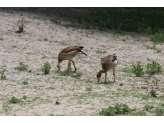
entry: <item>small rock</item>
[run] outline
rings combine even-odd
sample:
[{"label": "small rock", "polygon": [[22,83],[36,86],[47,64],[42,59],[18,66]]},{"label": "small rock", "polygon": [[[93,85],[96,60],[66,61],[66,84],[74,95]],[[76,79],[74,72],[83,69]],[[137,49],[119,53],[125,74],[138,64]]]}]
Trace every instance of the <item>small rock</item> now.
[{"label": "small rock", "polygon": [[56,100],[56,105],[59,105],[61,103],[57,101]]},{"label": "small rock", "polygon": [[142,86],[141,89],[149,89],[146,87]]},{"label": "small rock", "polygon": [[27,71],[31,73],[33,71],[31,70]]},{"label": "small rock", "polygon": [[123,83],[121,83],[120,86],[123,86]]},{"label": "small rock", "polygon": [[148,80],[146,80],[143,82],[148,82]]}]

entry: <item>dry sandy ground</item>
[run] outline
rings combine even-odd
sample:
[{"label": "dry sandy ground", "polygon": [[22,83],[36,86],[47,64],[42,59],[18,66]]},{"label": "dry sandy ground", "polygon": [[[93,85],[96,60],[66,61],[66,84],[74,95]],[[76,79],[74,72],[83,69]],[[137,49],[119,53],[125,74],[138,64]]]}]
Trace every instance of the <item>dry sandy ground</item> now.
[{"label": "dry sandy ground", "polygon": [[[23,11],[19,8],[0,8],[0,37],[4,39],[0,39],[0,71],[6,68],[5,74],[8,80],[0,80],[0,115],[7,115],[14,116],[12,115],[25,116],[30,115],[34,116],[39,115],[43,116],[54,115],[88,115],[86,116],[94,115],[98,115],[102,108],[106,108],[109,106],[113,106],[117,103],[122,103],[127,105],[131,108],[135,108],[138,110],[142,110],[145,105],[150,104],[156,107],[163,103],[163,98],[150,98],[147,100],[142,99],[142,95],[147,95],[151,90],[152,86],[157,91],[158,97],[164,94],[163,90],[164,78],[164,74],[154,75],[150,79],[146,73],[143,77],[135,77],[134,74],[122,71],[125,69],[130,69],[133,63],[135,63],[140,60],[142,65],[146,66],[147,63],[151,63],[151,61],[155,61],[161,64],[163,68],[164,62],[164,46],[162,45],[155,46],[163,52],[158,54],[157,51],[152,49],[147,49],[145,45],[153,46],[153,43],[147,38],[141,35],[130,32],[123,36],[114,36],[111,31],[102,32],[95,29],[90,29],[90,30],[64,26],[70,22],[62,20],[61,25],[54,24],[48,18],[38,11],[30,12],[25,9]],[[58,54],[63,48],[76,45],[84,46],[84,52],[88,54],[88,56],[81,55],[76,57],[74,60],[77,67],[77,72],[83,73],[80,78],[74,78],[70,76],[60,76],[57,72],[57,58]],[[119,63],[116,69],[116,80],[118,84],[110,84],[113,80],[112,70],[107,73],[107,84],[101,84],[104,80],[104,73],[102,76],[100,85],[97,83],[96,74],[101,68],[100,61],[102,57],[116,53]],[[18,29],[17,21],[22,19],[23,17],[28,23],[26,26],[24,33],[15,33]],[[45,62],[49,62],[52,68],[49,75],[45,75],[39,70]],[[19,65],[19,62],[23,62],[28,65],[28,69],[33,72],[22,72],[13,69]],[[25,94],[28,99],[22,99],[23,102],[16,104],[9,104],[8,101],[14,96],[17,98],[22,98]],[[61,63],[62,67],[60,71],[64,72],[67,68],[67,60]],[[154,77],[160,80],[156,86],[152,83]],[[28,80],[28,85],[21,85],[24,80]],[[140,37],[140,41],[135,41],[134,36]],[[99,50],[108,52],[106,53],[95,53]],[[56,100],[61,103],[58,105],[56,104]],[[152,113],[147,113],[147,115],[155,115]],[[142,89],[143,86],[148,88],[146,89]],[[43,40],[47,37],[48,41]],[[119,86],[122,82],[123,86]]]}]

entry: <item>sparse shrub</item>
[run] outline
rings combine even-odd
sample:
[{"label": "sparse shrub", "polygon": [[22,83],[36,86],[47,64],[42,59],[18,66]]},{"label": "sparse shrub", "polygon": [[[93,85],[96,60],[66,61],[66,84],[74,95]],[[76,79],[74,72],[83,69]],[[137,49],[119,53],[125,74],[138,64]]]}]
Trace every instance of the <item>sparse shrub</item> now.
[{"label": "sparse shrub", "polygon": [[0,37],[0,40],[4,40],[4,38]]},{"label": "sparse shrub", "polygon": [[5,68],[4,70],[0,71],[1,75],[1,80],[6,80],[7,79],[4,73],[6,70]]},{"label": "sparse shrub", "polygon": [[23,71],[27,71],[28,69],[28,65],[25,65],[23,62],[19,62],[19,66],[14,68],[16,70]]},{"label": "sparse shrub", "polygon": [[152,82],[155,84],[153,85],[157,85],[160,80],[158,80],[158,79],[154,77],[154,80]]},{"label": "sparse shrub", "polygon": [[161,53],[161,50],[157,49],[156,49],[156,45],[155,44],[151,47],[148,45],[146,45],[147,50],[148,49],[151,49],[157,50],[157,53]]},{"label": "sparse shrub", "polygon": [[68,66],[67,70],[63,72],[60,73],[60,75],[65,76],[71,76],[72,72],[72,68],[69,66]]},{"label": "sparse shrub", "polygon": [[22,82],[23,85],[27,85],[28,83],[26,80]]},{"label": "sparse shrub", "polygon": [[59,19],[55,16],[53,16],[51,20],[53,22],[57,24],[61,24],[61,20]]},{"label": "sparse shrub", "polygon": [[155,112],[156,116],[162,116],[164,112],[164,109],[162,108],[156,108]]},{"label": "sparse shrub", "polygon": [[44,38],[44,41],[48,41],[48,39],[46,38]]},{"label": "sparse shrub", "polygon": [[146,45],[147,50],[148,49],[152,49],[156,50],[156,46],[154,44],[151,48],[149,45]]},{"label": "sparse shrub", "polygon": [[157,50],[157,53],[161,53],[161,50]]},{"label": "sparse shrub", "polygon": [[11,100],[8,101],[11,103],[15,103],[13,104],[17,103],[20,103],[21,101],[22,100],[14,97],[12,97]]},{"label": "sparse shrub", "polygon": [[77,74],[73,73],[75,74],[72,73],[72,69],[69,65],[68,68],[66,71],[60,73],[60,75],[65,76],[69,76],[77,78],[75,77],[81,77],[82,75],[82,73],[75,73]]},{"label": "sparse shrub", "polygon": [[146,116],[146,113],[143,111],[139,111],[137,112],[132,114],[135,116]]},{"label": "sparse shrub", "polygon": [[144,110],[149,111],[153,108],[154,108],[154,106],[146,105],[145,104]]},{"label": "sparse shrub", "polygon": [[88,91],[92,91],[92,87],[89,87],[85,89]]},{"label": "sparse shrub", "polygon": [[75,74],[71,74],[71,77],[76,77],[74,78],[78,77],[81,77],[82,75],[82,73],[77,73]]},{"label": "sparse shrub", "polygon": [[163,43],[164,43],[164,31],[160,30],[154,34],[150,39],[152,40],[154,44]]},{"label": "sparse shrub", "polygon": [[115,111],[116,113],[116,109],[113,107],[110,106],[106,109],[101,109],[103,110],[99,112],[100,115],[105,116],[115,116],[116,115]]},{"label": "sparse shrub", "polygon": [[27,99],[27,96],[25,95],[23,95],[23,99]]},{"label": "sparse shrub", "polygon": [[146,67],[147,69],[147,73],[151,75],[156,73],[157,74],[162,73],[162,69],[159,63],[152,61],[152,63],[150,64],[148,63]]},{"label": "sparse shrub", "polygon": [[41,69],[43,73],[44,71],[44,74],[49,74],[50,73],[51,65],[47,62],[45,62],[43,67]]},{"label": "sparse shrub", "polygon": [[99,112],[100,115],[107,116],[112,116],[124,114],[130,114],[132,112],[132,108],[131,110],[126,104],[117,104],[113,107],[109,106],[107,109],[101,109],[103,110]]},{"label": "sparse shrub", "polygon": [[117,104],[115,105],[116,113],[117,114],[126,114],[131,113],[132,110],[125,104]]},{"label": "sparse shrub", "polygon": [[157,97],[157,95],[155,90],[151,90],[150,93],[151,96],[153,97]]},{"label": "sparse shrub", "polygon": [[24,27],[27,27],[24,25],[28,23],[24,21],[24,17],[21,21],[19,19],[17,22],[19,25],[19,32],[23,32],[24,31]]},{"label": "sparse shrub", "polygon": [[144,66],[139,64],[142,62],[138,61],[137,64],[138,65],[134,65],[133,63],[132,68],[133,66],[132,70],[132,74],[133,73],[138,77],[142,77],[144,74],[142,66]]}]

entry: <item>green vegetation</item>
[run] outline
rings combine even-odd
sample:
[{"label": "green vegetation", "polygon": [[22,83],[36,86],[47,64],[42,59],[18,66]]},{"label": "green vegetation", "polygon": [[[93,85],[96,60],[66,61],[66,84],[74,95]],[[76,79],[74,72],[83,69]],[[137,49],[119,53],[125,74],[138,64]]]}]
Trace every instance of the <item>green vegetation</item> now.
[{"label": "green vegetation", "polygon": [[24,25],[28,23],[24,21],[24,17],[22,20],[18,20],[17,22],[19,25],[19,32],[23,32],[24,31],[24,27],[27,27]]},{"label": "green vegetation", "polygon": [[77,78],[75,77],[81,77],[82,75],[82,73],[76,73],[76,74],[72,72],[72,69],[69,65],[68,68],[66,71],[59,73],[61,76],[69,76]]},{"label": "green vegetation", "polygon": [[0,40],[4,40],[4,38],[0,37]]},{"label": "green vegetation", "polygon": [[6,111],[11,110],[11,106],[10,108],[9,103],[5,103],[7,102],[3,103],[3,107],[2,105],[3,109],[4,110]]},{"label": "green vegetation", "polygon": [[147,50],[148,49],[152,49],[157,50],[157,53],[161,53],[161,50],[157,49],[156,48],[155,44],[151,47],[148,45],[146,45]]},{"label": "green vegetation", "polygon": [[99,54],[104,53],[108,53],[106,51],[102,51],[99,50],[95,52]]},{"label": "green vegetation", "polygon": [[89,87],[85,89],[88,91],[92,91],[92,87]]},{"label": "green vegetation", "polygon": [[162,73],[162,69],[159,63],[157,63],[153,61],[152,62],[151,64],[148,63],[146,67],[147,69],[147,71],[146,72],[151,75],[156,73],[157,74]]},{"label": "green vegetation", "polygon": [[[153,63],[149,63],[146,65],[146,69],[147,69],[146,71],[149,75],[156,74],[154,73],[158,74],[162,73],[162,68],[160,64],[153,61],[151,62]],[[144,65],[140,65],[141,62],[139,61],[138,60],[137,65],[132,64],[134,65],[132,65],[133,69],[132,67],[132,73],[134,73],[137,77],[141,77],[145,74],[142,67]],[[157,84],[159,80],[156,79],[152,81],[154,82],[152,83]],[[126,70],[127,71],[125,68],[124,72]]]},{"label": "green vegetation", "polygon": [[155,90],[151,90],[150,93],[151,96],[153,97],[157,97],[157,95]]},{"label": "green vegetation", "polygon": [[50,72],[51,67],[50,63],[47,62],[46,61],[41,69],[43,73],[44,71],[44,74],[49,74]]},{"label": "green vegetation", "polygon": [[133,110],[129,108],[126,104],[116,104],[114,107],[110,106],[106,109],[101,109],[103,110],[99,112],[100,115],[107,116],[111,116],[120,115],[125,114],[123,115],[128,114],[130,114]]},{"label": "green vegetation", "polygon": [[48,39],[46,38],[44,38],[44,41],[48,41]]},{"label": "green vegetation", "polygon": [[6,80],[7,79],[4,73],[6,70],[5,68],[4,70],[0,71],[1,75],[1,80]]},{"label": "green vegetation", "polygon": [[132,114],[134,116],[146,116],[146,113],[144,111],[140,110],[141,111],[138,111]]},{"label": "green vegetation", "polygon": [[164,112],[164,109],[162,108],[157,108],[155,111],[156,116],[162,116]]},{"label": "green vegetation", "polygon": [[154,44],[163,43],[164,43],[164,31],[160,30],[154,34],[155,35],[150,38],[153,42]]},{"label": "green vegetation", "polygon": [[27,85],[28,83],[26,80],[22,82],[23,85]]},{"label": "green vegetation", "polygon": [[[162,18],[164,18],[163,7],[154,8],[152,7],[114,7],[110,8],[102,8],[96,9],[93,11],[91,10],[90,12],[78,14],[71,13],[71,14],[63,12],[58,12],[57,15],[63,17],[67,20],[69,19],[70,20],[72,24],[68,24],[71,26],[73,25],[76,26],[80,26],[84,28],[90,29],[91,28],[97,28],[101,30],[109,29],[114,31],[118,33],[120,33],[124,31],[133,32],[138,32],[145,33],[148,35],[154,34],[151,38],[151,39],[154,43],[155,44],[164,42],[164,33],[163,29],[164,25]],[[55,16],[53,16],[51,20],[53,22],[58,23],[56,24],[61,23],[61,20],[59,19]],[[140,40],[139,36],[138,38],[135,38],[135,42]],[[82,25],[76,24],[74,23],[79,23]]]},{"label": "green vegetation", "polygon": [[79,14],[73,15],[69,15],[65,13],[60,13],[61,16],[61,14],[64,16],[69,16],[69,18],[73,18],[77,20],[77,22],[81,23],[85,28],[97,27],[100,29],[112,29],[126,31],[140,32],[144,32],[148,34],[152,34],[152,33],[156,32],[163,27],[164,27],[164,24],[161,18],[164,18],[163,10],[162,6],[161,8],[157,8],[147,7],[148,8],[139,7],[136,8],[132,7],[128,8],[122,7],[118,8],[109,8],[105,10],[104,11],[100,9],[96,11],[90,12],[92,13]]},{"label": "green vegetation", "polygon": [[151,48],[149,45],[146,45],[147,50],[148,49],[152,49],[156,50],[156,46],[154,44]]},{"label": "green vegetation", "polygon": [[144,66],[139,64],[142,62],[138,61],[137,64],[138,65],[134,65],[133,63],[132,68],[133,66],[132,70],[132,74],[133,73],[138,77],[142,77],[144,74],[142,66]]},{"label": "green vegetation", "polygon": [[144,110],[149,111],[153,109],[155,107],[150,105],[145,105]]},{"label": "green vegetation", "polygon": [[27,99],[27,96],[25,95],[23,95],[23,99]]},{"label": "green vegetation", "polygon": [[9,99],[9,102],[15,104],[16,103],[20,103],[22,100],[14,97],[14,95],[11,99],[10,101]]},{"label": "green vegetation", "polygon": [[53,16],[51,20],[51,22],[53,22],[57,24],[61,24],[61,20],[59,19],[55,16]]},{"label": "green vegetation", "polygon": [[154,77],[154,80],[152,81],[154,85],[157,85],[160,80],[158,80],[158,79]]},{"label": "green vegetation", "polygon": [[14,68],[16,70],[23,71],[27,71],[28,69],[28,65],[25,65],[23,62],[19,62],[19,66]]}]

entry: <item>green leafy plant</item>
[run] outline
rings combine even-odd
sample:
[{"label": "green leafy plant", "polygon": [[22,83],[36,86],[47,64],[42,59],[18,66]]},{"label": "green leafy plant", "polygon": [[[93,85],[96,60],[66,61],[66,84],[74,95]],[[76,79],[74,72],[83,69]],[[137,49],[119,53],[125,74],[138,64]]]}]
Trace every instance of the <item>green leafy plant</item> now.
[{"label": "green leafy plant", "polygon": [[53,16],[51,20],[53,22],[57,24],[61,24],[61,20],[59,19],[55,16]]},{"label": "green leafy plant", "polygon": [[156,108],[155,112],[156,116],[162,116],[164,112],[164,109],[162,108]]},{"label": "green leafy plant", "polygon": [[5,68],[4,70],[0,71],[1,75],[1,80],[6,80],[7,79],[4,73],[6,70]]},{"label": "green leafy plant", "polygon": [[147,50],[148,49],[152,49],[156,50],[156,46],[154,44],[151,48],[149,45],[146,45]]},{"label": "green leafy plant", "polygon": [[153,97],[157,97],[157,95],[155,90],[151,90],[150,93],[151,96]]},{"label": "green leafy plant", "polygon": [[3,110],[7,111],[12,109],[10,108],[12,107],[10,107],[8,102],[7,102],[3,103],[3,104],[2,108],[3,106]]},{"label": "green leafy plant", "polygon": [[142,111],[138,111],[134,113],[133,112],[133,116],[146,116],[146,113],[145,112],[141,110]]},{"label": "green leafy plant", "polygon": [[164,43],[164,31],[160,30],[154,34],[150,39],[152,40],[154,44],[163,43]]},{"label": "green leafy plant", "polygon": [[154,80],[152,82],[155,84],[153,85],[157,85],[160,80],[158,80],[158,79],[154,77]]},{"label": "green leafy plant", "polygon": [[19,62],[19,66],[18,66],[13,69],[17,70],[22,71],[27,71],[28,69],[28,65],[25,65],[23,62]]},{"label": "green leafy plant", "polygon": [[145,105],[144,110],[149,111],[153,108],[155,107],[150,105]]},{"label": "green leafy plant", "polygon": [[63,72],[60,73],[60,75],[65,76],[69,76],[77,78],[77,77],[81,77],[82,75],[82,73],[75,73],[77,74],[72,73],[72,69],[69,65],[67,69],[67,70]]},{"label": "green leafy plant", "polygon": [[132,112],[132,108],[131,110],[126,104],[117,104],[113,107],[109,106],[107,109],[101,109],[103,110],[99,112],[100,115],[107,116],[112,116],[124,114],[130,114]]},{"label": "green leafy plant", "polygon": [[161,50],[157,50],[157,53],[161,53]]},{"label": "green leafy plant", "polygon": [[89,87],[85,89],[88,91],[92,91],[92,87]]},{"label": "green leafy plant", "polygon": [[115,116],[116,114],[116,109],[113,107],[110,106],[106,109],[101,109],[103,110],[99,112],[100,115],[105,116]]},{"label": "green leafy plant", "polygon": [[146,67],[147,69],[147,73],[151,75],[156,73],[157,74],[162,73],[162,69],[159,63],[152,61],[152,63],[150,64],[148,63]]},{"label": "green leafy plant", "polygon": [[147,50],[148,49],[151,49],[157,50],[157,53],[161,53],[161,50],[157,49],[156,49],[156,45],[155,44],[151,47],[148,45],[146,45]]},{"label": "green leafy plant", "polygon": [[82,73],[78,73],[74,74],[71,74],[71,77],[75,77],[75,78],[83,76],[82,75]]},{"label": "green leafy plant", "polygon": [[65,76],[71,76],[72,74],[72,69],[69,65],[66,71],[60,73],[60,75]]},{"label": "green leafy plant", "polygon": [[27,99],[27,96],[25,95],[23,95],[23,99]]},{"label": "green leafy plant", "polygon": [[11,98],[12,99],[8,101],[11,103],[15,103],[13,104],[17,103],[20,103],[22,100],[14,97],[14,96]]},{"label": "green leafy plant", "polygon": [[44,38],[44,41],[48,41],[48,39],[46,38]]},{"label": "green leafy plant", "polygon": [[132,70],[132,74],[133,73],[138,77],[142,77],[144,74],[142,66],[144,66],[139,64],[142,62],[138,61],[137,64],[138,65],[134,65],[133,63],[132,68],[133,66]]},{"label": "green leafy plant", "polygon": [[43,73],[44,71],[44,74],[49,74],[50,72],[51,67],[50,63],[47,62],[46,61],[41,69]]},{"label": "green leafy plant", "polygon": [[26,80],[22,82],[23,85],[27,85],[28,83]]},{"label": "green leafy plant", "polygon": [[19,25],[19,32],[23,32],[24,31],[24,27],[27,27],[24,25],[28,23],[24,21],[24,17],[22,20],[18,20],[17,22]]}]

